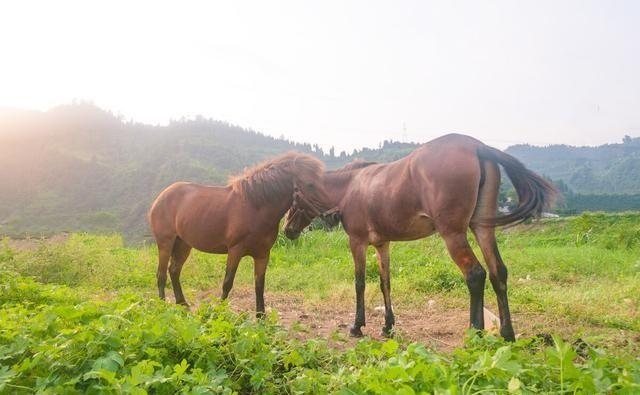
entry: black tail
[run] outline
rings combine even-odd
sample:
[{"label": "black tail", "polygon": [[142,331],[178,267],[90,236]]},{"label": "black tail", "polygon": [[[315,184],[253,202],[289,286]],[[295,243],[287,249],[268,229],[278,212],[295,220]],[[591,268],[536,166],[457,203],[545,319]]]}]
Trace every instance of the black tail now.
[{"label": "black tail", "polygon": [[555,200],[558,192],[554,185],[540,176],[529,170],[516,158],[508,154],[494,148],[487,146],[483,146],[476,151],[481,162],[485,160],[491,161],[502,166],[505,170],[517,193],[519,202],[517,208],[509,214],[503,216],[484,218],[476,218],[472,222],[487,226],[499,226],[511,224],[517,224],[533,217],[540,217],[543,211],[551,207]]}]

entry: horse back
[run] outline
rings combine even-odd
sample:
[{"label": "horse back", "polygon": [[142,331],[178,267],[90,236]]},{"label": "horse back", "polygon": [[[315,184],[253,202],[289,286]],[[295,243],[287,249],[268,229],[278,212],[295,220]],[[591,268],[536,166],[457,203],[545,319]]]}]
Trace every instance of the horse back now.
[{"label": "horse back", "polygon": [[467,226],[476,205],[481,175],[477,149],[482,143],[470,137],[459,135],[447,135],[425,144],[406,157],[394,162],[369,166],[360,171],[354,179],[343,201],[343,223],[354,232],[362,234],[372,240],[409,240],[421,238],[446,229],[439,229],[439,224],[458,224],[462,227]]}]

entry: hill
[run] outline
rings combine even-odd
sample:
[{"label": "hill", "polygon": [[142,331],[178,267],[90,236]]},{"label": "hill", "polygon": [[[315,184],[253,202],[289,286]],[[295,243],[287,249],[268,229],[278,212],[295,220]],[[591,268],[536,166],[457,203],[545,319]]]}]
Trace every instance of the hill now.
[{"label": "hill", "polygon": [[324,153],[320,147],[278,139],[220,121],[202,118],[177,120],[164,127],[125,121],[111,113],[89,104],[81,103],[58,107],[46,112],[5,110],[0,113],[0,233],[12,235],[27,234],[37,235],[68,231],[117,231],[136,238],[148,233],[145,215],[155,196],[165,187],[178,180],[193,181],[211,184],[225,184],[228,176],[262,160],[292,150],[311,153],[322,159],[330,167],[337,167],[350,161],[356,156],[367,160],[390,161],[406,156],[416,145],[386,142],[380,149],[365,149],[348,154]]},{"label": "hill", "polygon": [[[90,104],[77,103],[54,108],[46,112],[5,110],[0,111],[0,235],[41,235],[68,231],[119,232],[131,239],[139,239],[148,233],[145,215],[155,196],[165,187],[178,180],[225,185],[228,176],[262,160],[292,150],[310,153],[322,159],[329,168],[340,167],[356,158],[387,163],[405,156],[419,144],[385,141],[376,149],[365,148],[349,153],[324,152],[318,145],[302,144],[269,136],[220,121],[202,118],[176,120],[163,127],[127,121]],[[592,147],[515,145],[506,149],[532,169],[558,182],[566,195],[563,211],[569,213],[598,209],[611,210],[640,209],[640,138],[626,138],[623,143]]]},{"label": "hill", "polygon": [[517,157],[530,168],[555,180],[562,180],[574,193],[589,194],[640,194],[640,138],[633,138],[626,136],[621,144],[610,144],[594,147],[576,147],[564,145],[554,145],[543,147],[527,145],[516,145],[510,147],[505,151]]}]

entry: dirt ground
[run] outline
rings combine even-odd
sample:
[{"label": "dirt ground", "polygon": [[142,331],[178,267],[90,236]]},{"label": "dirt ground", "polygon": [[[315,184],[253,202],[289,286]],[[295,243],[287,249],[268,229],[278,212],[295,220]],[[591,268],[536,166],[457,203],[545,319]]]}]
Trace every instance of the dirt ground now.
[{"label": "dirt ground", "polygon": [[[354,319],[355,311],[353,303],[345,303],[344,305],[318,306],[309,307],[300,296],[290,294],[265,292],[265,299],[268,312],[275,310],[279,316],[279,322],[295,337],[300,339],[325,338],[334,346],[346,346],[354,344],[359,340],[349,337],[349,328]],[[469,314],[468,310],[446,309],[439,307],[437,302],[433,301],[425,310],[398,309],[394,311],[396,319],[395,338],[404,340],[421,342],[441,350],[450,350],[461,345],[465,330],[468,326]],[[235,312],[251,312],[255,310],[255,299],[253,289],[239,287],[234,289],[229,297],[229,305]],[[366,336],[383,341],[381,330],[384,324],[384,310],[382,305],[366,309],[366,327],[362,328]],[[202,302],[219,296],[219,291],[200,292],[192,305],[194,309]]]},{"label": "dirt ground", "polygon": [[[7,240],[9,248],[16,250],[36,250],[42,243],[49,244],[60,244],[67,240],[70,234],[67,233],[61,233],[48,237],[41,237],[15,238],[10,238]],[[2,237],[0,237],[0,241],[2,241]]]}]

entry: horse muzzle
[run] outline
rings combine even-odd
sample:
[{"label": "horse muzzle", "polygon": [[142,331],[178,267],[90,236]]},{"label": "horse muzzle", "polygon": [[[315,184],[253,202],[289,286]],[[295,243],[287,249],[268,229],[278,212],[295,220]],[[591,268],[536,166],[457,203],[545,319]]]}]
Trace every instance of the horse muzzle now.
[{"label": "horse muzzle", "polygon": [[289,229],[285,229],[284,232],[285,236],[289,239],[292,240],[296,240],[300,235],[301,233],[302,232]]},{"label": "horse muzzle", "polygon": [[323,222],[330,228],[332,228],[336,226],[340,223],[341,219],[341,214],[337,208],[333,208],[333,209],[328,210],[321,214],[320,217]]}]

